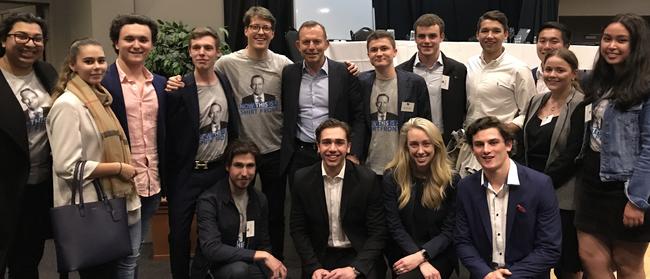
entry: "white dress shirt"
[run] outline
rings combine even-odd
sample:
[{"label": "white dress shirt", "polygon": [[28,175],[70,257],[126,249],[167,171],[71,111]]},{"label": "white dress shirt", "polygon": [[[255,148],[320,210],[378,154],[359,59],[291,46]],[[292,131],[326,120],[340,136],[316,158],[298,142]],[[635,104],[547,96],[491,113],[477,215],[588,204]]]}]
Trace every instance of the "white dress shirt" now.
[{"label": "white dress shirt", "polygon": [[329,230],[328,245],[329,247],[344,248],[351,247],[351,243],[345,234],[342,227],[340,218],[341,218],[340,214],[341,198],[344,176],[345,170],[345,162],[340,172],[335,177],[329,177],[326,173],[324,166],[321,164],[324,183],[324,189],[328,215],[329,221]]},{"label": "white dress shirt", "polygon": [[437,61],[429,68],[419,61],[419,54],[416,53],[414,62],[413,73],[417,74],[422,77],[426,82],[429,95],[430,106],[431,108],[432,122],[442,131],[444,131],[442,115],[441,90],[444,66],[441,52],[439,52]]},{"label": "white dress shirt", "polygon": [[487,180],[483,174],[481,177],[481,185],[486,188],[486,194],[489,213],[492,232],[492,261],[499,267],[505,266],[506,236],[508,207],[509,193],[510,185],[520,185],[516,165],[510,158],[510,165],[507,179],[504,185],[497,191]]},{"label": "white dress shirt", "polygon": [[521,128],[524,122],[526,106],[536,91],[532,73],[526,64],[504,51],[499,57],[492,61],[486,63],[481,55],[470,58],[467,65],[467,88],[468,110],[465,123],[465,127],[481,117],[494,116],[504,123],[512,123]]},{"label": "white dress shirt", "polygon": [[537,79],[536,87],[538,95],[539,94],[543,94],[550,91],[546,85],[543,76],[543,69],[541,64],[537,69],[536,71]]}]

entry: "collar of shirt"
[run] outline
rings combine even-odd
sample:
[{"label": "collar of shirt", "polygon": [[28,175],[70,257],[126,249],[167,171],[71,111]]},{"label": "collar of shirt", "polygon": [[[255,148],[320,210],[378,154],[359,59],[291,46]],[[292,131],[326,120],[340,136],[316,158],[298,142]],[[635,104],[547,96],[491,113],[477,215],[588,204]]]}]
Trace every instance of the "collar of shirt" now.
[{"label": "collar of shirt", "polygon": [[504,47],[503,46],[501,55],[492,61],[491,60],[488,64],[484,59],[483,56],[483,52],[481,52],[481,54],[479,56],[481,62],[485,67],[485,65],[494,64],[492,63],[500,64],[506,54],[506,51]]},{"label": "collar of shirt", "polygon": [[[507,178],[503,188],[502,189],[506,188],[507,190],[507,186],[514,185],[520,185],[520,182],[518,176],[517,166],[515,162],[511,159],[509,159],[510,163],[510,165]],[[488,189],[494,192],[494,191],[488,180],[486,179],[484,174],[482,172],[481,177],[481,185],[487,189]],[[499,194],[497,193],[495,192],[495,194]]]},{"label": "collar of shirt", "polygon": [[[329,71],[328,63],[328,59],[329,58],[325,57],[325,61],[323,65],[320,69],[318,73],[319,74],[323,73],[326,77],[328,74],[328,69]],[[308,74],[309,72],[306,65],[305,61],[303,59],[302,66],[302,70],[303,74],[306,73]]]},{"label": "collar of shirt", "polygon": [[329,177],[326,172],[324,165],[326,163],[322,162],[321,163],[322,176],[326,179],[333,179],[335,178],[344,179],[344,175],[346,167],[346,163],[344,160],[343,166],[338,174],[334,177]]},{"label": "collar of shirt", "polygon": [[[118,75],[121,82],[122,83],[128,82],[132,82],[134,79],[131,77],[127,76],[123,70],[121,68],[118,62],[115,63],[117,69]],[[153,81],[153,75],[147,68],[143,66],[143,72],[146,78],[145,82],[149,83]]]},{"label": "collar of shirt", "polygon": [[439,51],[438,58],[436,62],[431,68],[429,68],[420,61],[419,57],[419,53],[416,53],[414,63],[414,67],[420,67],[429,70],[436,68],[436,66],[444,66],[443,60],[442,57],[442,53],[443,52]]},{"label": "collar of shirt", "polygon": [[537,76],[538,80],[543,80],[543,65],[540,64],[539,68],[538,66],[537,69]]}]

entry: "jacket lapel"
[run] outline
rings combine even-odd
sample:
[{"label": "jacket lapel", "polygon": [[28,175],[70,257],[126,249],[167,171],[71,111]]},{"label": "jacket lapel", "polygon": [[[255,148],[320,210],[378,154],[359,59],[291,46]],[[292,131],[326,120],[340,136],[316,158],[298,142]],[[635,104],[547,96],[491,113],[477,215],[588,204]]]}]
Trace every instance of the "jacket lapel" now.
[{"label": "jacket lapel", "polygon": [[328,74],[327,72],[328,80],[328,108],[330,117],[335,111],[335,107],[339,96],[343,89],[342,88],[343,81],[341,79],[341,75],[336,74],[332,74],[334,70],[333,66],[329,59],[325,60],[328,64]]},{"label": "jacket lapel", "polygon": [[401,106],[408,96],[411,93],[407,87],[408,83],[401,79],[404,79],[404,75],[399,72],[401,71],[397,70],[396,72],[397,80],[397,95],[398,99],[397,108],[399,123],[400,128],[402,124],[407,120],[405,115],[406,114],[402,112]]},{"label": "jacket lapel", "polygon": [[476,206],[476,208],[480,217],[481,223],[483,226],[486,236],[490,243],[492,243],[492,231],[490,218],[489,213],[489,208],[487,203],[487,199],[484,186],[480,184],[481,182],[482,170],[476,177],[477,181],[471,184],[478,185],[479,186],[473,201]]},{"label": "jacket lapel", "polygon": [[358,178],[353,174],[357,173],[353,171],[354,166],[352,162],[346,161],[346,168],[342,187],[341,196],[340,214],[339,215],[341,220],[343,220],[347,211],[354,188],[358,183]]},{"label": "jacket lapel", "polygon": [[[506,243],[508,243],[508,239],[510,239],[513,226],[515,218],[518,214],[525,214],[525,204],[522,204],[522,192],[520,189],[521,185],[525,185],[527,178],[522,171],[521,167],[517,165],[517,172],[519,179],[520,185],[509,185],[508,208],[507,214],[506,233]],[[519,212],[520,209],[517,207],[521,207],[524,212]]]},{"label": "jacket lapel", "polygon": [[5,131],[20,148],[25,154],[29,153],[28,149],[27,132],[24,113],[5,77],[0,73],[1,76],[0,81],[0,129]]},{"label": "jacket lapel", "polygon": [[182,94],[184,101],[187,105],[187,108],[190,115],[190,125],[192,125],[192,131],[197,131],[197,137],[200,127],[200,123],[199,110],[200,110],[198,98],[198,90],[193,72],[186,76],[185,81],[187,85],[186,88]]}]

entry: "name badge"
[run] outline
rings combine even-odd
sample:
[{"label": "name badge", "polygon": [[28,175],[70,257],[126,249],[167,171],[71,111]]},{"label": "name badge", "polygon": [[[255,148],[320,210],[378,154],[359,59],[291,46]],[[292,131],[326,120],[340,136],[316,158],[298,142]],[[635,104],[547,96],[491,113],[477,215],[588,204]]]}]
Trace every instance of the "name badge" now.
[{"label": "name badge", "polygon": [[441,89],[448,90],[449,87],[449,83],[450,77],[446,75],[442,75],[441,88]]},{"label": "name badge", "polygon": [[585,106],[585,112],[584,118],[585,116],[585,123],[591,121],[592,119],[592,104],[589,104]]},{"label": "name badge", "polygon": [[255,221],[253,220],[249,221],[247,221],[246,226],[246,237],[254,237],[255,235]]},{"label": "name badge", "polygon": [[412,102],[402,102],[401,107],[401,111],[406,112],[414,112],[414,108],[415,104]]}]

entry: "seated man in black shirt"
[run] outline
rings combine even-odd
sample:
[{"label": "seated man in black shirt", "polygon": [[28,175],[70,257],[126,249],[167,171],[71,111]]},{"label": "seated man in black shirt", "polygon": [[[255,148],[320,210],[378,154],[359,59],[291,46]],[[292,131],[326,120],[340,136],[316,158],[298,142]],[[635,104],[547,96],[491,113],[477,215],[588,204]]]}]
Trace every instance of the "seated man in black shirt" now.
[{"label": "seated man in black shirt", "polygon": [[192,278],[201,279],[205,278],[208,264],[213,278],[280,278],[286,278],[287,270],[284,264],[270,254],[271,248],[268,231],[268,204],[264,194],[254,189],[253,185],[256,172],[256,158],[259,154],[259,150],[254,143],[236,140],[229,145],[225,154],[226,170],[229,176],[201,194],[197,203],[198,241],[197,251],[192,268]]}]

